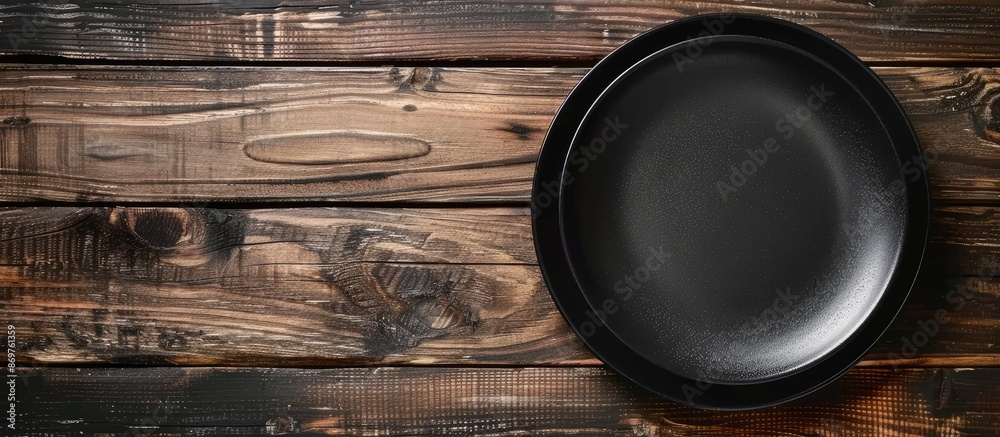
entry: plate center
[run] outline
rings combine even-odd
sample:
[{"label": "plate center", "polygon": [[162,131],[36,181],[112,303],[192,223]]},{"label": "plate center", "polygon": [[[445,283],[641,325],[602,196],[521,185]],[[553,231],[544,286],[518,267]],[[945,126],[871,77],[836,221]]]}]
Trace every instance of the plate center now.
[{"label": "plate center", "polygon": [[860,328],[886,288],[901,247],[906,223],[902,173],[889,137],[872,108],[852,86],[822,62],[791,47],[760,38],[731,36],[701,39],[657,53],[628,71],[612,84],[592,108],[578,132],[566,164],[560,212],[571,267],[592,308],[591,322],[606,325],[627,345],[654,363],[688,378],[741,383],[769,380],[803,369],[832,352]]}]

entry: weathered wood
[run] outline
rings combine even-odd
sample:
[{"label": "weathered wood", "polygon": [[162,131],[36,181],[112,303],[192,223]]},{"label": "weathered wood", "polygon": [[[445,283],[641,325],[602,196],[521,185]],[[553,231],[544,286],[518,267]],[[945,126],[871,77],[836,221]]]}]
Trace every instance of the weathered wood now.
[{"label": "weathered wood", "polygon": [[453,209],[424,210],[328,209],[232,210],[125,208],[10,209],[1,213],[0,278],[4,319],[18,327],[26,356],[48,362],[108,362],[140,364],[314,365],[318,364],[478,362],[531,363],[592,362],[555,310],[535,266],[529,223],[524,209]]},{"label": "weathered wood", "polygon": [[0,196],[7,199],[110,200],[294,200],[299,199],[374,200],[508,200],[525,194],[542,135],[555,108],[580,71],[517,69],[490,70],[420,68],[320,69],[167,69],[89,68],[8,70],[0,74],[0,110],[6,118],[0,129]]},{"label": "weathered wood", "polygon": [[[306,200],[375,201],[527,201],[535,156],[555,109],[585,70],[540,68],[144,68],[23,66],[0,71],[0,200],[119,201],[287,201]],[[928,153],[933,194],[937,201],[982,203],[1000,200],[1000,69],[878,68],[879,72],[903,102]]]},{"label": "weathered wood", "polygon": [[713,0],[680,0],[666,3],[649,0],[609,3],[593,0],[542,0],[515,3],[456,0],[417,3],[370,0],[333,3],[321,0],[280,0],[179,2],[159,0],[67,4],[60,0],[14,1],[0,9],[0,53],[38,54],[126,60],[275,61],[518,60],[593,61],[644,30],[690,15],[714,12],[737,12],[770,15],[804,24],[835,39],[867,60],[916,62],[967,61],[995,61],[1000,53],[1000,8],[986,0],[881,0],[876,8],[863,1],[812,0],[733,2]]},{"label": "weathered wood", "polygon": [[937,201],[969,203],[991,203],[1000,200],[1000,140],[1000,69],[973,69],[963,70],[921,68],[917,69],[875,69],[900,100],[911,119],[927,158],[933,199]]},{"label": "weathered wood", "polygon": [[927,369],[919,370],[855,369],[826,389],[789,405],[747,412],[714,412],[694,409],[657,398],[601,368],[523,368],[519,369],[391,368],[325,369],[228,369],[206,368],[78,369],[51,368],[28,371],[18,380],[18,436],[59,435],[80,432],[99,435],[254,435],[294,433],[309,435],[502,435],[731,436],[738,435],[865,436],[992,435],[1000,422],[1000,369]]},{"label": "weathered wood", "polygon": [[[23,358],[45,363],[89,363],[265,366],[395,364],[595,365],[599,363],[574,336],[554,306],[534,261],[528,208],[421,209],[305,208],[240,210],[189,208],[82,208],[61,207],[0,210],[0,322],[15,325]],[[977,366],[999,365],[997,317],[1000,312],[1000,246],[995,234],[999,224],[992,208],[955,206],[936,209],[926,270],[902,316],[867,359],[866,365]],[[927,340],[920,337],[939,309],[949,316]]]}]

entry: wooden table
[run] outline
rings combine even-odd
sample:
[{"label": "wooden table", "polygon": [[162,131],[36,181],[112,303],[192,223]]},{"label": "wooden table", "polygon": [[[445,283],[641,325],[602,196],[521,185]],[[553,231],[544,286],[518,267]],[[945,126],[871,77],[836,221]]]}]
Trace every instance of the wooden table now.
[{"label": "wooden table", "polygon": [[[883,0],[874,8],[861,0],[635,1],[619,5],[592,0],[384,2],[380,0],[96,1],[6,1],[0,15],[0,163],[0,321],[14,337],[15,379],[16,426],[2,435],[460,434],[509,435],[990,435],[1000,427],[1000,262],[1000,8],[984,0]],[[926,267],[899,321],[859,366],[823,391],[785,406],[750,412],[699,411],[656,398],[602,367],[569,330],[548,295],[534,258],[527,205],[534,161],[549,121],[572,86],[603,55],[645,29],[688,15],[721,11],[758,13],[789,19],[827,34],[870,63],[904,104],[929,155],[934,217]]]}]

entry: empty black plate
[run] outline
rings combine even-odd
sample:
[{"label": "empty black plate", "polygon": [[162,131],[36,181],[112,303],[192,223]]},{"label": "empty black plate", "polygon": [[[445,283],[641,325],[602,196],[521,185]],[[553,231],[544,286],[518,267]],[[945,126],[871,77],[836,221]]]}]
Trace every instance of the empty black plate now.
[{"label": "empty black plate", "polygon": [[674,22],[637,37],[601,61],[574,89],[554,119],[539,157],[532,196],[533,225],[537,254],[552,296],[575,331],[605,363],[648,389],[680,402],[707,408],[738,409],[771,405],[801,396],[836,378],[858,361],[884,331],[902,305],[917,274],[926,241],[929,202],[926,177],[915,135],[901,107],[881,81],[853,55],[823,36],[795,24],[765,17],[711,14]]}]

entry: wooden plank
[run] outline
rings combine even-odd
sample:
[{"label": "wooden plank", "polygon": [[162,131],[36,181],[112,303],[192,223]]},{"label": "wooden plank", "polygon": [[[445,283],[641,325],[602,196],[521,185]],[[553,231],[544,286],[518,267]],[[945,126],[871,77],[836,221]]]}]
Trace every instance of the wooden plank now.
[{"label": "wooden plank", "polygon": [[[527,202],[534,160],[553,113],[585,69],[511,68],[147,68],[23,66],[0,71],[0,200],[119,201],[295,201],[299,200],[460,202]],[[980,203],[1000,201],[1000,69],[877,68],[910,113],[929,159],[933,195],[937,201]]]},{"label": "wooden plank", "polygon": [[0,194],[4,199],[109,200],[254,200],[285,201],[305,199],[365,200],[508,200],[526,193],[541,137],[556,106],[577,78],[579,71],[516,69],[495,70],[418,68],[312,69],[232,69],[30,68],[0,72],[0,109],[7,122],[0,125]]},{"label": "wooden plank", "polygon": [[56,55],[84,59],[211,61],[304,61],[497,60],[594,61],[645,29],[691,15],[714,12],[733,12],[769,15],[801,23],[829,36],[867,60],[918,62],[966,61],[995,61],[1000,51],[1000,9],[987,0],[882,0],[873,8],[864,2],[816,1],[812,0],[731,2],[715,0],[681,0],[668,3],[646,0],[610,4],[595,0],[539,0],[521,3],[448,0],[416,4],[371,0],[334,3],[318,0],[261,0],[238,2],[144,0],[113,6],[97,3],[70,4],[55,0],[38,2],[14,1],[0,8],[0,53]]},{"label": "wooden plank", "polygon": [[[74,364],[288,366],[383,364],[432,365],[595,365],[599,363],[574,336],[552,302],[534,260],[528,208],[419,209],[305,208],[240,210],[189,208],[80,208],[61,207],[0,210],[0,323],[15,325],[23,359],[46,363]],[[956,206],[935,209],[933,233],[925,270],[902,316],[863,364],[886,366],[983,366],[999,364],[997,317],[1000,312],[1000,245],[997,238],[998,219],[993,208]],[[936,317],[943,309],[947,320]]]},{"label": "wooden plank", "polygon": [[314,365],[318,364],[480,362],[531,362],[554,363],[594,362],[573,337],[548,297],[535,264],[526,209],[310,209],[256,210],[55,208],[10,210],[0,213],[4,236],[0,248],[3,313],[22,332],[19,337],[27,346],[26,354],[47,362],[108,362],[134,364]]},{"label": "wooden plank", "polygon": [[290,433],[306,435],[596,435],[639,436],[696,435],[700,436],[855,435],[938,436],[991,435],[1000,423],[1000,369],[913,369],[896,372],[885,369],[855,369],[830,387],[808,397],[783,406],[746,412],[717,412],[698,410],[657,398],[602,368],[382,368],[306,369],[158,368],[128,369],[47,369],[26,371],[18,380],[17,434],[25,436],[61,435],[80,432],[92,435],[268,435]]}]

